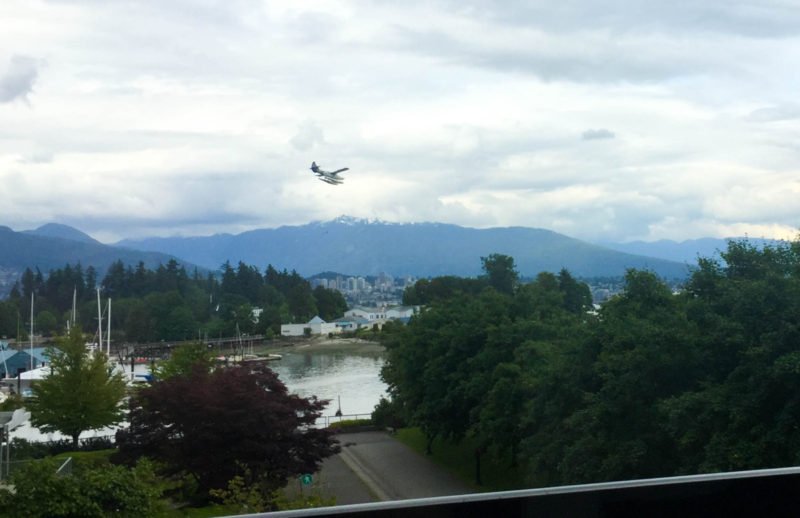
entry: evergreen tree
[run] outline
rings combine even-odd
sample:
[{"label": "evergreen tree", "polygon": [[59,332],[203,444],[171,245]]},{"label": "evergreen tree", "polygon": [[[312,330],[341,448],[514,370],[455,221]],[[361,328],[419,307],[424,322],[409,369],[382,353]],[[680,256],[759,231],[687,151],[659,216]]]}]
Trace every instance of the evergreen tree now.
[{"label": "evergreen tree", "polygon": [[494,253],[486,257],[481,257],[482,268],[490,286],[503,293],[510,294],[514,291],[518,283],[518,272],[516,271],[513,257],[501,254]]}]

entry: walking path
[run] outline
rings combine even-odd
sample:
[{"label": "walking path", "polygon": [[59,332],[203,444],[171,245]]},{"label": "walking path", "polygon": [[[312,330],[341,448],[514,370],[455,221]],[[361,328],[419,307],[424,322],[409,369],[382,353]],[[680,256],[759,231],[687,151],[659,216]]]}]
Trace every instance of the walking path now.
[{"label": "walking path", "polygon": [[384,432],[362,432],[351,434],[340,434],[338,438],[343,449],[340,454],[326,460],[317,476],[319,482],[318,486],[324,496],[335,496],[337,505],[474,493],[474,489],[425,457],[419,454]]}]

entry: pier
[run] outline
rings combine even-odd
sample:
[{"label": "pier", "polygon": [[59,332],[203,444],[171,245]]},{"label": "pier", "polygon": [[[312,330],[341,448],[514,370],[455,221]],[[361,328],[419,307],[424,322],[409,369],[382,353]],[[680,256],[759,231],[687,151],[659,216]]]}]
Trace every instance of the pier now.
[{"label": "pier", "polygon": [[226,337],[213,339],[174,341],[165,341],[129,344],[124,344],[112,350],[111,356],[126,361],[133,359],[142,358],[149,360],[155,360],[162,359],[168,356],[172,350],[183,345],[197,343],[205,343],[211,351],[234,351],[264,345],[264,335],[250,335],[238,337]]}]

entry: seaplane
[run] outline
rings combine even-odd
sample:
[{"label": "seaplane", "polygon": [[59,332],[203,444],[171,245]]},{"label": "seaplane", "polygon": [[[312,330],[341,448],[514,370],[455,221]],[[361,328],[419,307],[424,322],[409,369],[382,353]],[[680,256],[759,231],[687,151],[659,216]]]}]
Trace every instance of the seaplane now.
[{"label": "seaplane", "polygon": [[313,162],[310,168],[313,173],[317,175],[318,179],[324,182],[328,183],[332,185],[338,185],[343,183],[344,178],[337,175],[340,173],[349,170],[349,168],[345,168],[339,169],[335,171],[325,171],[320,168],[316,163],[317,162]]}]

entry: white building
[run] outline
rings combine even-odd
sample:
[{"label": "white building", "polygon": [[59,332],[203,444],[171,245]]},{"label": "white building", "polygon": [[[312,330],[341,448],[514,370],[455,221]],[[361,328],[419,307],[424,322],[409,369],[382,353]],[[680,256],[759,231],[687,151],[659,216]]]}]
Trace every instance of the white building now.
[{"label": "white building", "polygon": [[316,316],[306,323],[300,324],[281,324],[281,336],[303,336],[308,334],[313,335],[326,335],[330,333],[340,333],[340,328],[334,323],[327,323],[318,316]]},{"label": "white building", "polygon": [[337,327],[343,332],[352,331],[356,331],[363,328],[372,329],[372,323],[365,318],[354,316],[350,317],[343,317],[335,320]]},{"label": "white building", "polygon": [[393,306],[386,309],[385,313],[387,319],[405,319],[409,318],[415,314],[419,310],[419,306]]},{"label": "white building", "polygon": [[361,306],[355,306],[347,310],[344,314],[345,317],[360,317],[369,321],[384,320],[386,319],[385,308],[368,308]]},{"label": "white building", "polygon": [[344,312],[344,317],[359,317],[367,320],[371,322],[376,321],[380,321],[396,319],[408,319],[420,310],[420,306],[398,306],[369,308],[361,306],[355,306]]}]

